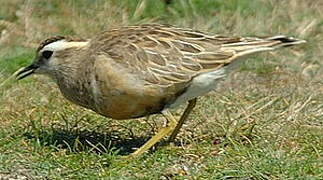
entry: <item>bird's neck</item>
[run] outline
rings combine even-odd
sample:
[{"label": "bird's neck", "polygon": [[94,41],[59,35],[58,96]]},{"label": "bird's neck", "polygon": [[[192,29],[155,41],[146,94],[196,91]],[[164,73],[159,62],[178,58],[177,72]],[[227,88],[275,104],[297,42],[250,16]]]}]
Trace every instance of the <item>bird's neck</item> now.
[{"label": "bird's neck", "polygon": [[73,62],[65,63],[64,67],[57,67],[61,69],[59,69],[53,78],[55,79],[63,95],[69,100],[77,104],[87,108],[90,108],[93,103],[91,95],[91,89],[88,88],[88,84],[90,84],[92,75],[91,74],[93,66],[94,60],[82,53],[80,50],[78,55],[74,57]]}]

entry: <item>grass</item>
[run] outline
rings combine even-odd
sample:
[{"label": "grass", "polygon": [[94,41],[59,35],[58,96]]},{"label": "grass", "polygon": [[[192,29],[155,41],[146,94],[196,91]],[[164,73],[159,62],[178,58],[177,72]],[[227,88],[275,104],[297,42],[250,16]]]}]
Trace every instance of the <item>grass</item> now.
[{"label": "grass", "polygon": [[[323,179],[323,70],[322,65],[323,49],[323,15],[321,11],[323,5],[321,1],[293,0],[288,1],[264,0],[236,0],[174,1],[169,5],[165,5],[163,1],[141,0],[109,1],[99,0],[95,1],[83,0],[78,1],[52,0],[47,1],[33,0],[24,0],[3,1],[0,10],[0,115],[0,179],[198,179]],[[286,34],[308,40],[306,45],[258,55],[249,58],[219,86],[217,90],[201,98],[189,121],[185,123],[177,140],[173,145],[164,146],[163,142],[137,159],[125,160],[121,155],[127,155],[142,144],[154,134],[163,123],[163,119],[157,115],[149,119],[118,121],[106,118],[67,102],[61,95],[53,81],[43,76],[37,76],[18,82],[11,78],[12,73],[32,60],[35,47],[40,40],[50,35],[62,34],[85,37],[90,37],[102,30],[120,26],[144,23],[164,23],[216,33],[245,36]],[[173,112],[178,116],[184,108],[179,108]]]}]

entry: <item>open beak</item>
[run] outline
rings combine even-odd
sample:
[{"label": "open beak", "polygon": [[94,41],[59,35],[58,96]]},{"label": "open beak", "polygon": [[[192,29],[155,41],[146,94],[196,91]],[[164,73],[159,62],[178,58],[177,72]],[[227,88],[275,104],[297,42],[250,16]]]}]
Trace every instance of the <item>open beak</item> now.
[{"label": "open beak", "polygon": [[17,80],[20,80],[34,73],[34,72],[38,67],[37,65],[33,64],[30,65],[24,68],[17,72],[16,77]]}]

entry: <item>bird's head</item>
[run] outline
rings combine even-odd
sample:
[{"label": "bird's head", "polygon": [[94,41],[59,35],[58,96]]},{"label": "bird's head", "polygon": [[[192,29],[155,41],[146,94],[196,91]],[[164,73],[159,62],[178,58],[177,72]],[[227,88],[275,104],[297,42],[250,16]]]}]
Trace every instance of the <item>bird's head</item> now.
[{"label": "bird's head", "polygon": [[39,74],[45,74],[50,75],[56,72],[65,67],[68,68],[72,62],[69,62],[70,57],[78,53],[77,49],[84,47],[88,44],[88,41],[79,39],[73,39],[61,36],[56,36],[47,39],[40,43],[40,44],[36,51],[36,55],[34,60],[31,65],[23,68],[17,72],[16,76],[18,80],[22,79],[34,73]]}]

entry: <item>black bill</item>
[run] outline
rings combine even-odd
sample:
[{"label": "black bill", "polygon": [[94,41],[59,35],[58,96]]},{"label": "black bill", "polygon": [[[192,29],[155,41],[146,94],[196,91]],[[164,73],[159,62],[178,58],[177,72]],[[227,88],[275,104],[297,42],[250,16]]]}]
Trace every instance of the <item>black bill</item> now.
[{"label": "black bill", "polygon": [[19,80],[20,80],[34,73],[34,71],[39,67],[36,65],[32,64],[28,66],[19,71],[16,75],[16,79]]}]

